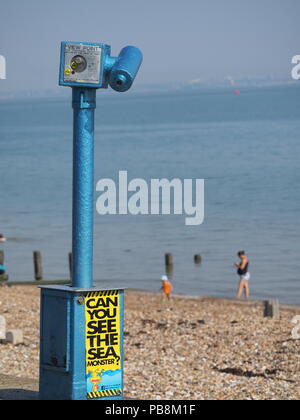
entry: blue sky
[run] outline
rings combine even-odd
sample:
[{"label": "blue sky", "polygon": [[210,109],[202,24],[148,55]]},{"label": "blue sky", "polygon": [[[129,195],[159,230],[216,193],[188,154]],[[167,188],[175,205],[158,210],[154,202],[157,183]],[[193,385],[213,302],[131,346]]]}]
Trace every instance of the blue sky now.
[{"label": "blue sky", "polygon": [[138,77],[138,84],[178,82],[204,78],[223,79],[227,74],[239,78],[254,78],[272,74],[276,78],[289,78],[291,69],[291,57],[300,53],[299,32],[300,0],[134,0],[105,1],[101,0],[2,0],[0,7],[0,54],[6,56],[7,66],[7,81],[0,80],[0,92],[25,90],[54,89],[57,85],[60,40],[103,42],[111,45],[113,55],[117,55],[122,47],[129,44],[139,46],[144,54],[144,62]]}]

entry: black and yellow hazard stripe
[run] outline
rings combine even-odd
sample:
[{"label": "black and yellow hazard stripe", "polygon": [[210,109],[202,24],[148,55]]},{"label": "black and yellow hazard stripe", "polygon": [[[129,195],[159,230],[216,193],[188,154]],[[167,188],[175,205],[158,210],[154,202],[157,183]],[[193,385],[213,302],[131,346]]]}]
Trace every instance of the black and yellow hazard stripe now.
[{"label": "black and yellow hazard stripe", "polygon": [[109,290],[107,291],[98,291],[88,292],[86,295],[86,297],[95,297],[110,296],[114,296],[118,295],[120,291],[118,290]]},{"label": "black and yellow hazard stripe", "polygon": [[100,398],[109,397],[118,396],[122,394],[122,390],[120,389],[116,389],[114,390],[107,390],[103,391],[91,392],[87,394],[87,398],[90,399]]}]

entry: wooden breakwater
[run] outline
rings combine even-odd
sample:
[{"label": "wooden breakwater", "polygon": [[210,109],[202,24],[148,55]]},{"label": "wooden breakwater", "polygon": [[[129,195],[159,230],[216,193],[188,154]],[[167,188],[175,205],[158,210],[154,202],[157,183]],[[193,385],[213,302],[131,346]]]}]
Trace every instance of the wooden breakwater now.
[{"label": "wooden breakwater", "polygon": [[[20,285],[37,285],[60,284],[70,284],[71,282],[72,271],[71,262],[72,261],[71,252],[69,255],[69,263],[70,277],[69,279],[49,281],[45,280],[44,279],[42,261],[42,255],[40,251],[33,251],[33,256],[34,280],[30,281],[9,281],[9,274],[4,269],[0,274],[0,285],[5,284],[9,286]],[[4,255],[4,251],[0,249],[0,266],[5,267]]]},{"label": "wooden breakwater", "polygon": [[[1,274],[0,271],[0,284],[17,285],[22,284],[20,285],[55,284],[67,284],[71,283],[72,275],[72,261],[73,257],[71,251],[68,255],[68,263],[70,276],[69,279],[62,280],[50,281],[44,280],[44,274],[42,260],[42,253],[36,249],[33,253],[33,265],[34,271],[33,276],[34,280],[30,281],[9,281],[9,273],[5,272]],[[173,254],[169,253],[164,254],[165,266],[165,272],[171,280],[173,276],[174,264]],[[194,264],[198,265],[202,263],[202,258],[200,254],[196,254],[194,257]],[[0,249],[0,265],[5,266],[4,261],[4,251]]]}]

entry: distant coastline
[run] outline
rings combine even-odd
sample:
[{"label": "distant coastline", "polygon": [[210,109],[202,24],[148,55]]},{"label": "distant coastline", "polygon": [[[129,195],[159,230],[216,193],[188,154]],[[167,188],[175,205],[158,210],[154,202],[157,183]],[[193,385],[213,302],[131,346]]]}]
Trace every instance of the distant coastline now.
[{"label": "distant coastline", "polygon": [[[182,91],[186,92],[218,92],[222,91],[226,92],[237,89],[249,90],[294,87],[292,88],[300,87],[300,82],[292,79],[274,79],[265,77],[267,78],[247,79],[238,79],[224,78],[224,80],[213,80],[197,79],[184,82],[176,82],[153,84],[139,84],[138,82],[129,94],[129,97],[138,94],[173,93],[171,92],[177,93]],[[49,101],[57,99],[64,98],[70,93],[65,89],[60,89],[58,85],[53,88],[44,90],[26,90],[14,92],[10,91],[5,92],[5,91],[0,92],[0,102],[19,100],[28,100],[43,99],[48,98]],[[115,93],[110,91],[105,91],[106,95],[109,97],[115,97]]]}]

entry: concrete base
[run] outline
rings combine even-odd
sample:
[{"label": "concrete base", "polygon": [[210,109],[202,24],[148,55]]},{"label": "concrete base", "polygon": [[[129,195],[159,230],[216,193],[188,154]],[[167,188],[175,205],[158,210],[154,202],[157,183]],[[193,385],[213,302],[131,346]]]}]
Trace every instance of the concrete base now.
[{"label": "concrete base", "polygon": [[5,375],[0,374],[0,400],[38,400],[38,395],[39,384],[38,380],[35,380],[26,378],[22,378]]}]

